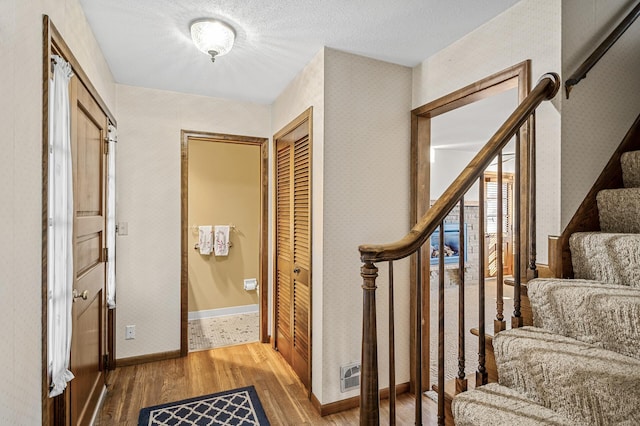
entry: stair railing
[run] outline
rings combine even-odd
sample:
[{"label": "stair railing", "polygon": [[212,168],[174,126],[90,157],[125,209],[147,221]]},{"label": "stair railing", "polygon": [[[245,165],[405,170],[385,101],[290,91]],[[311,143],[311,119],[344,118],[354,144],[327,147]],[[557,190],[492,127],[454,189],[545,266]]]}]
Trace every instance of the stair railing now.
[{"label": "stair railing", "polygon": [[[359,249],[362,262],[361,273],[363,280],[363,329],[361,363],[360,425],[378,425],[380,421],[378,370],[378,354],[376,312],[376,279],[379,273],[375,263],[389,262],[389,372],[390,425],[395,425],[396,400],[395,395],[395,358],[393,288],[393,262],[416,254],[415,321],[415,364],[413,379],[415,394],[415,425],[422,425],[422,312],[423,270],[424,244],[439,227],[439,275],[438,292],[439,296],[438,373],[438,424],[445,425],[444,342],[444,220],[455,206],[459,205],[460,245],[464,244],[464,196],[476,182],[480,182],[479,235],[480,258],[479,275],[479,359],[476,375],[476,386],[488,383],[485,365],[484,269],[484,172],[494,159],[501,156],[502,150],[515,135],[516,168],[520,168],[520,128],[533,117],[536,109],[543,101],[553,99],[561,84],[559,76],[553,72],[543,75],[535,87],[442,195],[410,231],[402,239],[392,243],[379,245],[361,245]],[[512,320],[512,327],[522,326],[522,318],[520,310],[520,234],[530,231],[520,228],[521,215],[519,199],[520,195],[519,169],[516,169],[514,195],[514,309]],[[459,306],[458,353],[459,357],[456,384],[457,391],[466,390],[464,350],[464,251],[459,250],[459,275],[462,280],[459,293]],[[502,259],[502,247],[498,246],[497,258]],[[530,190],[525,196],[534,199],[534,193]],[[502,170],[499,166],[498,181],[502,179]],[[529,220],[536,217],[530,214]]]},{"label": "stair railing", "polygon": [[620,23],[598,47],[593,52],[574,72],[565,82],[565,89],[567,100],[572,88],[579,83],[582,79],[586,78],[587,74],[599,61],[640,15],[640,3],[638,3]]}]

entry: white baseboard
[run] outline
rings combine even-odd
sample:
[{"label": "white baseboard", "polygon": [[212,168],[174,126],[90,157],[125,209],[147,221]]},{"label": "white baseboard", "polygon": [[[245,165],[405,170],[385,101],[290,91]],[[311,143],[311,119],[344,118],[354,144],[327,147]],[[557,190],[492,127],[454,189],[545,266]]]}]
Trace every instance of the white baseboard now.
[{"label": "white baseboard", "polygon": [[103,386],[99,399],[89,424],[92,426],[94,425],[97,419],[98,414],[102,407],[105,398],[107,393],[107,389],[106,386]]},{"label": "white baseboard", "polygon": [[207,318],[225,316],[238,314],[251,313],[257,313],[259,310],[259,304],[254,304],[252,305],[247,305],[225,308],[221,308],[208,310],[188,312],[188,320],[202,319]]}]

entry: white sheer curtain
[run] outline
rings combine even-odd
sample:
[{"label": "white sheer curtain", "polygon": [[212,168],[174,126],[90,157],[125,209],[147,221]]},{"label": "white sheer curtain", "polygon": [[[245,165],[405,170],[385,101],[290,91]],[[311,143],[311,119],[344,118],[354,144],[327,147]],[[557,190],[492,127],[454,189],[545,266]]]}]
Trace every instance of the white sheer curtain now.
[{"label": "white sheer curtain", "polygon": [[107,236],[108,257],[107,262],[107,303],[109,308],[115,308],[116,277],[115,272],[115,262],[116,236],[115,227],[116,223],[115,212],[116,208],[115,199],[115,163],[117,140],[117,133],[116,129],[113,125],[109,125],[108,136],[109,145],[107,175],[107,222],[106,226]]},{"label": "white sheer curtain", "polygon": [[70,380],[74,377],[69,369],[72,326],[73,248],[73,189],[70,126],[69,84],[73,74],[71,65],[58,56],[53,54],[53,78],[50,83],[49,104],[49,141],[48,210],[49,218],[47,263],[48,267],[48,368],[51,381],[50,398],[62,393]]}]

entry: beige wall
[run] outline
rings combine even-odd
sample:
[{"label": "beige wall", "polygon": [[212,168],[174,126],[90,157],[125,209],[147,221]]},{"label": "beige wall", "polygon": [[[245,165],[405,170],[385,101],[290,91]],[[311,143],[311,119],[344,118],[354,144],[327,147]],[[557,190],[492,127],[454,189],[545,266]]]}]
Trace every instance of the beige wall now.
[{"label": "beige wall", "polygon": [[[586,194],[640,112],[640,80],[638,76],[640,68],[640,22],[635,22],[579,84],[572,90],[570,98],[562,100],[562,227],[566,226]],[[562,4],[562,70],[565,80],[632,8],[637,2],[633,0],[564,0]]]},{"label": "beige wall", "polygon": [[77,0],[2,0],[0,4],[0,52],[4,63],[0,70],[0,150],[0,219],[0,343],[0,424],[41,424],[41,259],[42,237],[41,231],[42,193],[42,14],[49,15],[114,114],[115,84]]},{"label": "beige wall", "polygon": [[[261,137],[269,137],[271,132],[270,119],[270,107],[266,105],[117,85],[117,102],[119,115],[118,130],[119,134],[117,172],[117,221],[129,223],[128,236],[117,237],[117,254],[118,272],[117,293],[116,357],[121,358],[177,350],[180,346],[180,149],[181,129]],[[124,340],[124,325],[137,325],[135,340]]]},{"label": "beige wall", "polygon": [[[258,304],[258,291],[244,291],[243,280],[247,278],[258,278],[260,233],[260,176],[261,148],[257,146],[199,140],[193,140],[189,142],[188,205],[188,225],[236,225],[231,231],[229,240],[232,244],[228,256],[202,255],[196,250],[188,250],[188,307],[191,312]],[[198,229],[190,229],[187,247],[192,248],[198,241]]]},{"label": "beige wall", "polygon": [[[404,67],[330,49],[325,50],[325,122],[323,198],[324,207],[322,305],[323,325],[322,346],[322,403],[325,404],[356,395],[357,391],[340,393],[339,367],[360,359],[362,310],[362,280],[359,273],[361,264],[357,248],[360,244],[394,242],[409,232],[410,188],[409,169],[410,151],[411,68]],[[409,381],[409,322],[408,309],[397,309],[396,314],[397,383]],[[381,264],[377,295],[380,305],[378,313],[380,343],[387,341],[388,310],[383,307],[388,299],[387,264]],[[395,295],[397,306],[409,306],[409,263],[406,259],[395,263]],[[381,349],[379,359],[381,388],[388,385],[388,351]]]},{"label": "beige wall", "polygon": [[[313,317],[312,350],[312,391],[323,405],[356,395],[357,391],[340,393],[339,366],[360,360],[362,308],[362,296],[358,245],[367,242],[388,242],[402,237],[409,230],[409,140],[411,96],[411,69],[330,49],[323,48],[279,97],[273,105],[272,128],[275,133],[308,107],[313,105],[313,141],[312,200],[313,239],[312,243],[313,271],[312,313]],[[397,325],[398,375],[399,380],[408,380],[408,312],[403,311],[396,316]],[[399,305],[408,303],[408,261],[396,264],[397,298]],[[379,299],[386,299],[386,268],[381,265]],[[381,385],[386,386],[387,355],[380,351]],[[379,311],[381,324],[387,321],[386,310]],[[384,340],[386,335],[381,330],[379,339]]]},{"label": "beige wall", "polygon": [[[527,59],[532,59],[532,86],[546,72],[560,73],[561,0],[523,0],[482,26],[416,66],[413,71],[413,107],[419,106],[506,68]],[[560,114],[557,108],[560,101],[559,96],[551,103],[545,103],[538,109],[536,125],[537,151],[537,239],[538,262],[547,263],[547,236],[557,234],[560,230],[560,145]]]}]

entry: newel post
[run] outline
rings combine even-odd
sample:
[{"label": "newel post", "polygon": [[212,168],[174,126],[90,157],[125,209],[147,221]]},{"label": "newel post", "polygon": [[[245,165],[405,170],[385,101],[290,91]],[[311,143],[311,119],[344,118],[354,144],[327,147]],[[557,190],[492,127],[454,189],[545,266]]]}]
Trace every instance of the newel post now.
[{"label": "newel post", "polygon": [[360,413],[360,425],[379,425],[379,397],[378,374],[377,347],[376,308],[375,294],[376,286],[375,281],[378,275],[378,269],[372,262],[367,262],[361,268],[361,275],[363,279],[363,318],[362,341],[361,366]]}]

